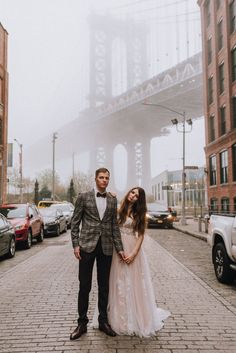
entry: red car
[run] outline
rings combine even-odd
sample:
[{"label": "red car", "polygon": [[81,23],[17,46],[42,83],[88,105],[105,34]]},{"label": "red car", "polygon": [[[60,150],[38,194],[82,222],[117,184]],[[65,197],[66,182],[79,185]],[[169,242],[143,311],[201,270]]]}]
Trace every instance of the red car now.
[{"label": "red car", "polygon": [[36,238],[38,242],[43,242],[43,222],[40,214],[37,209],[35,205],[26,203],[28,204],[5,204],[0,206],[0,211],[10,222],[13,226],[15,230],[16,237],[16,241],[23,243],[25,248],[29,249],[31,247],[33,238]]}]

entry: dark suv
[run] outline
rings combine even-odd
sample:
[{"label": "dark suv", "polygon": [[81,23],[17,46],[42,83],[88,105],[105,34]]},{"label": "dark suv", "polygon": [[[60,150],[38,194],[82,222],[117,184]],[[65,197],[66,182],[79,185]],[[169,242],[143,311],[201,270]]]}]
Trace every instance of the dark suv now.
[{"label": "dark suv", "polygon": [[16,238],[17,243],[22,242],[25,248],[29,249],[32,244],[32,239],[35,238],[40,242],[44,241],[43,240],[43,223],[42,218],[35,205],[26,203],[28,204],[5,204],[0,206],[0,211],[10,222],[13,226],[15,230]]}]

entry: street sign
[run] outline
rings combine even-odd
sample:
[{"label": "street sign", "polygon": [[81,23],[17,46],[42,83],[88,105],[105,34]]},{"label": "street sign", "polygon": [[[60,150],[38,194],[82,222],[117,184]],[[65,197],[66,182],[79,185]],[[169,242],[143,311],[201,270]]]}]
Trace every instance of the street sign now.
[{"label": "street sign", "polygon": [[185,166],[185,169],[195,170],[198,169],[198,166]]},{"label": "street sign", "polygon": [[172,187],[169,185],[165,185],[167,186],[162,186],[162,190],[172,190]]}]

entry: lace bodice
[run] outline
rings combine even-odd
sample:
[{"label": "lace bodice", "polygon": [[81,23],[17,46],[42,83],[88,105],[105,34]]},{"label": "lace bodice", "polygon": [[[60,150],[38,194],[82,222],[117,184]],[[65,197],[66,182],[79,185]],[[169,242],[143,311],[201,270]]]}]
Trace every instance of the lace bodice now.
[{"label": "lace bodice", "polygon": [[129,217],[128,216],[125,222],[120,228],[121,234],[126,234],[135,236],[135,233],[133,231],[133,225],[132,227],[133,220]]}]

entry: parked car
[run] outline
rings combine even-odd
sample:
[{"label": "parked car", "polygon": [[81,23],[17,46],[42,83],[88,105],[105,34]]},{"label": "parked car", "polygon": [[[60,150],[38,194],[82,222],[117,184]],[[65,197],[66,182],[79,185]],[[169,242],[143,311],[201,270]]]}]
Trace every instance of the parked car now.
[{"label": "parked car", "polygon": [[74,206],[72,204],[68,203],[63,203],[59,204],[55,204],[51,205],[51,209],[52,208],[60,209],[65,217],[66,219],[67,227],[70,228],[71,226],[71,222],[74,210]]},{"label": "parked car", "polygon": [[161,206],[157,204],[153,203],[154,204],[147,204],[148,211],[146,216],[147,218],[147,225],[149,228],[154,227],[169,228],[173,228],[174,216],[173,216],[171,211],[170,210],[166,210]]},{"label": "parked car", "polygon": [[40,212],[43,219],[44,225],[44,234],[47,235],[53,234],[59,236],[63,231],[67,232],[67,227],[66,218],[63,214],[61,210],[53,207],[51,206],[52,207],[42,208],[41,207]]},{"label": "parked car", "polygon": [[32,246],[32,239],[37,239],[38,243],[43,241],[43,223],[42,218],[39,213],[35,205],[27,203],[28,204],[5,204],[0,206],[0,211],[10,222],[13,226],[15,230],[16,238],[16,243],[23,243],[25,248],[28,249]]},{"label": "parked car", "polygon": [[8,220],[1,213],[0,215],[0,256],[6,255],[10,258],[15,257],[16,237],[14,229],[14,228]]},{"label": "parked car", "polygon": [[212,261],[216,277],[219,282],[229,284],[233,282],[236,278],[236,219],[235,215],[219,215],[212,214],[210,217],[208,233],[207,238],[208,243],[212,249]]}]

